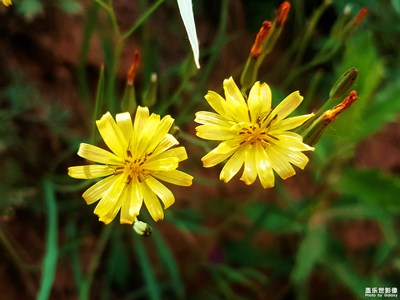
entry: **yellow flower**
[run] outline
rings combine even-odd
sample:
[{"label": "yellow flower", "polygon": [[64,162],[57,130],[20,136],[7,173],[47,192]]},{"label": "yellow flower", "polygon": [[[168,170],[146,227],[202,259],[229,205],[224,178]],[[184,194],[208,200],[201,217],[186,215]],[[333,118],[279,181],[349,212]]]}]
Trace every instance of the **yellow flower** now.
[{"label": "yellow flower", "polygon": [[12,1],[10,0],[2,0],[2,3],[7,7],[11,5],[12,5]]},{"label": "yellow flower", "polygon": [[109,112],[105,114],[96,122],[99,131],[105,143],[112,152],[100,148],[89,144],[82,143],[77,154],[84,158],[100,164],[69,167],[68,173],[72,178],[89,179],[109,176],[96,183],[82,194],[88,205],[100,200],[93,212],[99,216],[99,220],[107,224],[113,220],[121,208],[120,222],[130,224],[134,222],[140,211],[143,201],[153,219],[157,221],[163,219],[164,213],[160,201],[164,203],[164,209],[175,203],[174,195],[160,180],[177,185],[188,186],[192,185],[192,176],[177,170],[179,162],[188,158],[184,147],[171,148],[180,143],[168,132],[174,120],[168,115],[160,120],[160,116],[156,114],[149,115],[148,108],[138,107],[133,125],[129,112],[116,114],[116,123]]},{"label": "yellow flower", "polygon": [[239,171],[244,163],[244,170],[240,179],[250,186],[258,176],[263,188],[274,187],[274,175],[273,170],[284,180],[296,174],[292,164],[302,169],[307,165],[308,157],[301,152],[315,149],[303,143],[301,135],[288,131],[299,126],[310,118],[312,114],[286,118],[291,113],[295,110],[302,101],[303,97],[296,91],[285,98],[275,109],[271,109],[271,90],[267,84],[256,82],[253,86],[246,101],[232,78],[224,80],[225,99],[213,91],[209,91],[205,97],[208,103],[216,112],[201,111],[196,113],[196,123],[203,124],[196,127],[198,137],[209,140],[218,140],[222,141],[218,146],[202,158],[204,167],[212,167],[228,159],[220,174],[220,179],[227,182]]}]

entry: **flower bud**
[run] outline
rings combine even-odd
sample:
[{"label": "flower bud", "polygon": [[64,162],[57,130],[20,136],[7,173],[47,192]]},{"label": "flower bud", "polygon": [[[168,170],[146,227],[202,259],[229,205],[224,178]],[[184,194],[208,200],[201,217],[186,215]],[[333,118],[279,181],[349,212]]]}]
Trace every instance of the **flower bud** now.
[{"label": "flower bud", "polygon": [[151,226],[150,226],[146,223],[138,220],[137,218],[134,222],[133,227],[134,231],[139,235],[146,237],[148,237],[152,234],[152,230]]},{"label": "flower bud", "polygon": [[157,75],[156,73],[152,73],[151,77],[150,84],[143,97],[143,105],[147,107],[151,107],[156,103],[157,93],[157,86],[158,84],[157,79]]},{"label": "flower bud", "polygon": [[257,77],[259,65],[258,61],[260,56],[263,52],[264,42],[268,35],[270,31],[272,24],[268,21],[264,21],[257,35],[252,47],[248,58],[245,66],[241,75],[240,80],[243,89],[247,89],[252,86],[255,82]]},{"label": "flower bud", "polygon": [[353,67],[346,71],[335,83],[331,89],[329,95],[331,100],[337,100],[339,99],[348,92],[351,87],[352,87],[356,80],[358,75],[358,69],[357,69]]},{"label": "flower bud", "polygon": [[134,83],[135,77],[140,64],[140,55],[139,51],[135,51],[134,54],[134,59],[127,73],[127,78],[126,85],[124,93],[121,104],[121,109],[124,111],[131,112],[131,113],[135,111],[137,104],[136,99],[136,95]]},{"label": "flower bud", "polygon": [[169,133],[170,134],[174,136],[176,138],[178,138],[181,132],[180,128],[176,125],[173,125],[170,130]]},{"label": "flower bud", "polygon": [[357,95],[355,91],[352,91],[343,101],[343,102],[337,105],[333,108],[326,111],[315,120],[302,134],[303,138],[303,142],[311,146],[315,145],[326,131],[330,124],[334,122],[339,114],[340,114],[352,105],[357,98]]}]

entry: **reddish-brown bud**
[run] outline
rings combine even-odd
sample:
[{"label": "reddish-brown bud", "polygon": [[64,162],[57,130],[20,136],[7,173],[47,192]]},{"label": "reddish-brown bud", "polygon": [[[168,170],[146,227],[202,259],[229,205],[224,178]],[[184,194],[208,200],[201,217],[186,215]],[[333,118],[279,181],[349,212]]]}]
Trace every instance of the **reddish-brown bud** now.
[{"label": "reddish-brown bud", "polygon": [[361,9],[354,19],[354,24],[359,24],[363,21],[365,17],[368,13],[368,9],[364,7],[364,8]]},{"label": "reddish-brown bud", "polygon": [[355,102],[357,98],[357,94],[356,91],[353,91],[349,93],[349,94],[342,102],[334,107],[323,115],[324,119],[328,120],[331,122],[335,120],[338,115],[348,108]]},{"label": "reddish-brown bud", "polygon": [[291,7],[290,3],[288,1],[284,1],[279,7],[277,16],[275,20],[276,21],[276,25],[279,27],[283,26],[286,21],[287,17]]},{"label": "reddish-brown bud", "polygon": [[272,26],[271,22],[267,21],[264,21],[257,35],[254,43],[251,49],[250,55],[253,57],[257,57],[261,54],[262,50],[262,44],[266,37],[267,37],[270,30]]},{"label": "reddish-brown bud", "polygon": [[131,65],[127,73],[127,84],[129,85],[133,85],[137,71],[140,65],[140,53],[137,49],[136,51],[135,49],[133,62]]}]

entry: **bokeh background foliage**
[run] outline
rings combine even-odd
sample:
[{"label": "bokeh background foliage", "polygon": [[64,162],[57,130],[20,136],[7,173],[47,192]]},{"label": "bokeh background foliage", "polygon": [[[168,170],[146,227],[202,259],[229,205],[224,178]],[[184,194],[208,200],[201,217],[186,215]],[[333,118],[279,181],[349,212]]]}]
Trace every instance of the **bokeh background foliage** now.
[{"label": "bokeh background foliage", "polygon": [[[114,0],[115,21],[97,1],[60,0],[56,1],[18,0],[9,8],[1,7],[0,92],[0,248],[1,299],[40,298],[45,299],[363,299],[366,287],[399,287],[400,269],[398,233],[400,206],[400,127],[398,116],[400,109],[400,63],[398,47],[400,40],[399,1],[338,0],[329,5],[321,1],[294,1],[285,28],[274,49],[261,67],[258,79],[270,83],[275,104],[291,91],[298,90],[306,97],[298,113],[310,112],[323,105],[335,80],[349,67],[356,67],[360,73],[353,89],[359,94],[356,103],[339,117],[317,145],[306,169],[287,181],[278,181],[274,189],[263,190],[259,184],[245,186],[236,179],[227,185],[217,180],[220,167],[202,169],[200,158],[214,146],[195,137],[194,112],[207,108],[203,97],[208,89],[222,92],[222,80],[230,76],[239,77],[256,33],[264,19],[273,20],[280,1],[193,0],[200,50],[201,69],[196,71],[176,1]],[[190,159],[183,164],[184,170],[196,177],[190,191],[174,187],[177,202],[166,211],[165,221],[153,224],[145,210],[140,216],[153,227],[153,235],[146,239],[135,234],[131,227],[114,222],[106,227],[99,222],[81,198],[81,192],[93,182],[77,181],[66,176],[66,167],[82,163],[76,154],[80,142],[90,142],[100,66],[104,65],[103,105],[98,108],[98,116],[107,111],[118,112],[134,50],[141,52],[141,65],[135,80],[137,102],[141,104],[148,89],[152,72],[158,75],[157,103],[150,110],[162,114],[171,114],[180,128],[180,140],[187,148]],[[345,37],[339,35],[342,22],[348,22],[363,7],[368,7],[368,14],[362,23]],[[115,44],[115,25],[122,31],[132,30],[119,49]]]}]

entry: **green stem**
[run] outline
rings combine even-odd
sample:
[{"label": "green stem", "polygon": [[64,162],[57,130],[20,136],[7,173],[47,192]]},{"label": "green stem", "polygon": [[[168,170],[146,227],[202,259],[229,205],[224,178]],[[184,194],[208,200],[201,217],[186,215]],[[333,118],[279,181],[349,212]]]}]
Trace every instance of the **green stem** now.
[{"label": "green stem", "polygon": [[163,0],[158,0],[157,2],[150,7],[147,11],[142,14],[141,15],[141,16],[130,29],[127,30],[122,36],[122,40],[126,40],[130,35],[134,33],[139,26],[149,18],[152,13],[165,1]]},{"label": "green stem", "polygon": [[99,264],[100,260],[111,234],[113,228],[113,224],[111,224],[103,227],[102,231],[93,256],[90,262],[86,278],[82,283],[80,290],[79,299],[84,300],[90,299],[90,288],[93,281],[94,276]]}]

